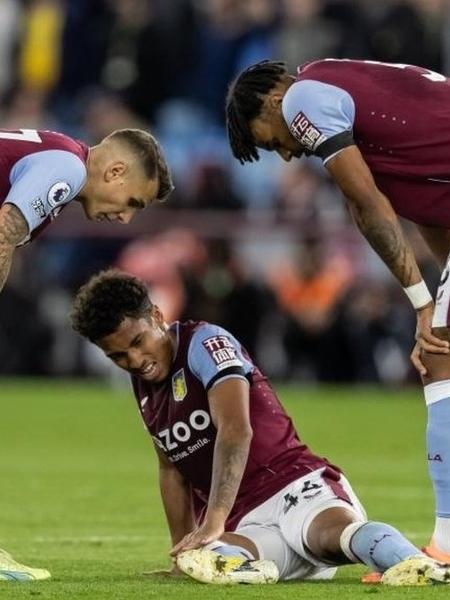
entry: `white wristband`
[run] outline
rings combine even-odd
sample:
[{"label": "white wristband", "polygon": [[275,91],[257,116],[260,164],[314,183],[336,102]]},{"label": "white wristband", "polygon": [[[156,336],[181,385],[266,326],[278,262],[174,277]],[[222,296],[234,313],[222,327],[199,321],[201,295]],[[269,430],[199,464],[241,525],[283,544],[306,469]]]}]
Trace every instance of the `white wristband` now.
[{"label": "white wristband", "polygon": [[432,302],[432,297],[427,287],[426,283],[423,280],[418,283],[403,289],[415,309],[417,310],[423,307]]}]

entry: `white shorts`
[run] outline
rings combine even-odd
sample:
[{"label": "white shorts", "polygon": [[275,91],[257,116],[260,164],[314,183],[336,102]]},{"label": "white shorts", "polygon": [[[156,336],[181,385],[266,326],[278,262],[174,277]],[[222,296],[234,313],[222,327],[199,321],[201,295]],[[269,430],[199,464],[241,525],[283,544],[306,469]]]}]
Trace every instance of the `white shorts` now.
[{"label": "white shorts", "polygon": [[[319,513],[333,507],[343,507],[354,511],[356,518],[363,521],[368,519],[365,511],[346,478],[342,474],[337,482],[326,478],[326,469],[319,469],[291,483],[259,506],[248,513],[239,523],[235,532],[251,539],[257,547],[260,558],[274,560],[279,570],[281,580],[298,579],[330,579],[335,575],[337,567],[315,558],[306,547],[306,537],[310,524]],[[349,501],[343,500],[346,495]]]},{"label": "white shorts", "polygon": [[440,283],[436,294],[434,314],[433,313],[432,327],[449,327],[450,325],[449,319],[450,315],[450,255],[448,256],[446,265],[441,275]]}]

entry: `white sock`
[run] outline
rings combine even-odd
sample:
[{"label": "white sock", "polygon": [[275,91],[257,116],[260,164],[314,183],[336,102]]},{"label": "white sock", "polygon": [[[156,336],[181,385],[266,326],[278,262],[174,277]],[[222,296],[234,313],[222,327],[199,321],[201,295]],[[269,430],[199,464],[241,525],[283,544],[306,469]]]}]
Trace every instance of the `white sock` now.
[{"label": "white sock", "polygon": [[433,540],[439,550],[442,552],[450,554],[450,518],[436,517],[434,533],[433,534]]}]

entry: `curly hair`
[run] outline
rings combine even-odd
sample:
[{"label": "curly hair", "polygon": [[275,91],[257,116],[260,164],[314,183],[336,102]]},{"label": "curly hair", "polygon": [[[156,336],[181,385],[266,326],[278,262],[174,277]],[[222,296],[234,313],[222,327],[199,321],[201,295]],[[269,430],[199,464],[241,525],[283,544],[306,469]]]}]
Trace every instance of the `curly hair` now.
[{"label": "curly hair", "polygon": [[282,62],[265,60],[247,68],[230,84],[226,101],[226,121],[229,141],[233,155],[243,164],[259,160],[259,155],[250,128],[250,122],[259,116],[264,102],[264,96],[279,83],[287,73],[286,65]]},{"label": "curly hair", "polygon": [[148,294],[146,286],[136,278],[116,270],[110,269],[101,272],[93,277],[84,285],[80,288],[74,300],[70,316],[72,328],[81,335],[95,343],[111,333],[115,332],[126,317],[137,319],[147,315],[153,306]]}]

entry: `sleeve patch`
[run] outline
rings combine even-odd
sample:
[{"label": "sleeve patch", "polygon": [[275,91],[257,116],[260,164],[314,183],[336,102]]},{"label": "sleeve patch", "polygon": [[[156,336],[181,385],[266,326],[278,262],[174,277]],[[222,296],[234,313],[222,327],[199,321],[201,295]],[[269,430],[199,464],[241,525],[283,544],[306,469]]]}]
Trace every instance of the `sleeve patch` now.
[{"label": "sleeve patch", "polygon": [[71,186],[67,182],[61,181],[52,185],[48,193],[47,200],[51,208],[55,208],[63,204],[72,192]]},{"label": "sleeve patch", "polygon": [[207,338],[201,342],[214,362],[219,371],[235,366],[242,367],[243,363],[238,355],[237,350],[231,341],[230,338],[224,335],[218,335]]},{"label": "sleeve patch", "polygon": [[290,127],[292,135],[309,151],[314,152],[319,145],[327,139],[325,135],[316,127],[311,122],[301,110],[293,120]]}]

